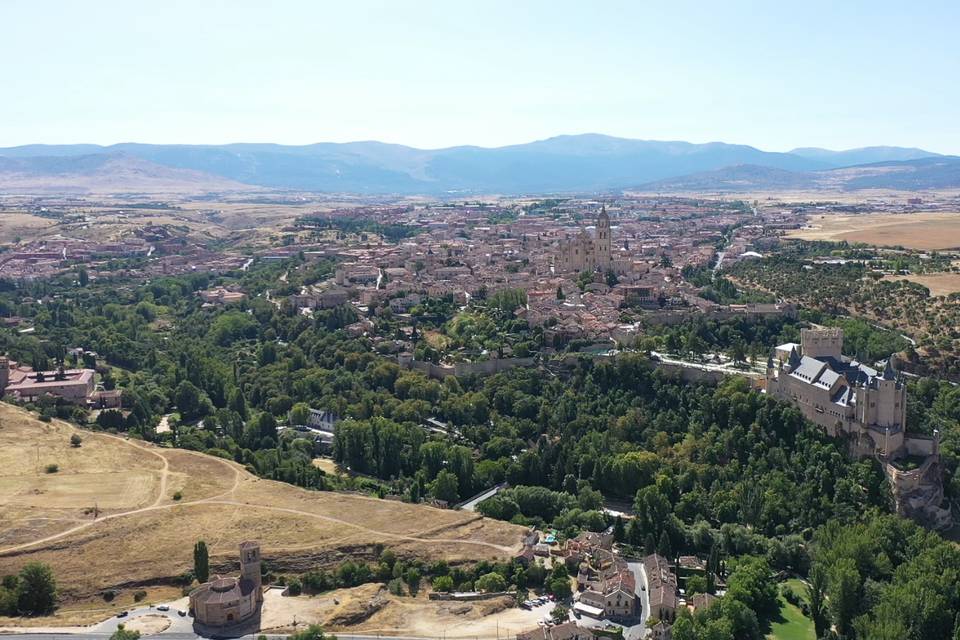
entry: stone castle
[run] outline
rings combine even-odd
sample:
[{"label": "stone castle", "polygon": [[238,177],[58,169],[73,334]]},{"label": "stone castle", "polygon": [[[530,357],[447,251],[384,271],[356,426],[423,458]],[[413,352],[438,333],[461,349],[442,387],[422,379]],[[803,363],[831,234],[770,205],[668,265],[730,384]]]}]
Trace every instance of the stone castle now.
[{"label": "stone castle", "polygon": [[843,334],[841,329],[802,329],[800,344],[790,343],[778,346],[773,357],[768,360],[765,383],[768,394],[796,405],[806,418],[824,428],[828,435],[846,440],[851,455],[858,458],[873,456],[880,461],[890,482],[898,512],[935,528],[946,528],[952,524],[950,510],[940,507],[944,497],[938,433],[931,437],[906,433],[906,384],[888,360],[882,372],[842,355]]}]

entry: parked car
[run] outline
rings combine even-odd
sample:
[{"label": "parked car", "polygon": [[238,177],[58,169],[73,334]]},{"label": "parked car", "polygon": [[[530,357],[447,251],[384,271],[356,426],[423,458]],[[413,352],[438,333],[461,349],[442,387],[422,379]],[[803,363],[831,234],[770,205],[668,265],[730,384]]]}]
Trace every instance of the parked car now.
[{"label": "parked car", "polygon": [[179,616],[183,617],[187,615],[187,611],[181,609],[177,611],[177,612]]},{"label": "parked car", "polygon": [[126,617],[129,613],[129,611],[125,610],[123,610],[116,614],[116,617],[121,618]]},{"label": "parked car", "polygon": [[161,605],[157,606],[157,608],[158,612],[159,611],[165,612],[170,610],[170,607],[167,605]]}]

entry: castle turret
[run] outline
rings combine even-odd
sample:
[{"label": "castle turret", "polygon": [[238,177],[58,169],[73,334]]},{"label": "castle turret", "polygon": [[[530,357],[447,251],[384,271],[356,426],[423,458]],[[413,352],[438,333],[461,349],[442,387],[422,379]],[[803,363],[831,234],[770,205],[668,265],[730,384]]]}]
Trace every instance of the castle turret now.
[{"label": "castle turret", "polygon": [[843,330],[838,328],[830,328],[826,329],[801,329],[801,346],[803,355],[818,359],[825,358],[841,359],[843,340]]}]

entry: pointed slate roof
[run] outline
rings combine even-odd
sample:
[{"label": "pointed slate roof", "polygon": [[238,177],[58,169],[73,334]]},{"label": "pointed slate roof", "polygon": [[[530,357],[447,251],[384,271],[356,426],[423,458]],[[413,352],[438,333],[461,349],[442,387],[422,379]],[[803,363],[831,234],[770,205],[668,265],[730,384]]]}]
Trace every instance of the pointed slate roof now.
[{"label": "pointed slate roof", "polygon": [[896,380],[896,373],[891,364],[891,359],[888,358],[883,372],[882,377],[885,380]]},{"label": "pointed slate roof", "polygon": [[789,357],[788,363],[791,369],[794,369],[800,365],[801,360],[797,351],[795,347],[792,347]]}]

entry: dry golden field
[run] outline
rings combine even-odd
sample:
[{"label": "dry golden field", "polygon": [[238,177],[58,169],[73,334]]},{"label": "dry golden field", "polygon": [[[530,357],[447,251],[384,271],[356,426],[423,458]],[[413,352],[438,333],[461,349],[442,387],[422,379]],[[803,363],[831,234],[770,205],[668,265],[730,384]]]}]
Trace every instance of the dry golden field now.
[{"label": "dry golden field", "polygon": [[19,238],[24,241],[28,241],[54,233],[51,229],[55,228],[56,224],[54,220],[44,218],[22,211],[0,211],[0,242],[9,242]]},{"label": "dry golden field", "polygon": [[[459,562],[503,558],[519,548],[522,528],[466,513],[340,493],[307,491],[287,484],[257,478],[233,462],[183,450],[158,448],[138,441],[78,430],[64,422],[43,423],[18,408],[0,403],[0,575],[16,572],[26,561],[44,561],[54,568],[65,603],[99,600],[101,590],[136,585],[159,585],[191,568],[193,542],[203,538],[211,550],[212,569],[225,572],[236,570],[237,545],[247,538],[261,541],[266,559],[277,569],[296,571],[338,562],[348,555],[371,559],[377,545],[389,546],[401,554]],[[83,437],[82,447],[72,448],[68,441],[75,432]],[[47,464],[58,464],[58,473],[44,473]],[[172,498],[177,491],[183,495],[179,502]]]},{"label": "dry golden field", "polygon": [[810,240],[845,241],[884,246],[900,246],[921,250],[939,250],[960,247],[960,212],[941,213],[879,214],[843,215],[828,214],[812,216],[808,219],[808,228],[792,231],[786,237]]},{"label": "dry golden field", "polygon": [[928,288],[932,296],[945,296],[956,292],[960,292],[960,273],[929,273],[927,274],[913,274],[905,276],[885,276],[884,280],[908,280],[922,285]]}]

